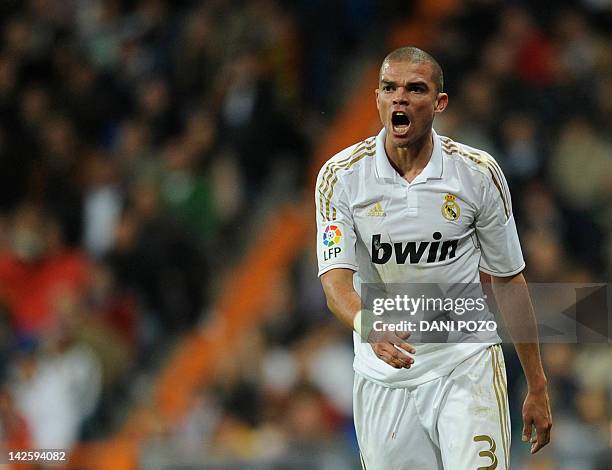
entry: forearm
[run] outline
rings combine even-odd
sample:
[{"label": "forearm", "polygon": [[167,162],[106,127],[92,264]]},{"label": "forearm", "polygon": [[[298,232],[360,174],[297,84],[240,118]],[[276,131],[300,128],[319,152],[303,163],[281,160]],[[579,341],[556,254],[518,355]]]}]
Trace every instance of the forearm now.
[{"label": "forearm", "polygon": [[371,344],[374,354],[381,360],[395,368],[410,368],[414,362],[414,358],[408,355],[416,352],[415,348],[405,341],[409,334],[399,335],[392,331],[377,332],[372,329],[372,313],[362,309],[362,303],[360,297],[353,287],[353,271],[346,269],[333,269],[321,276],[321,280],[329,308],[340,321],[353,330],[365,340]]},{"label": "forearm", "polygon": [[348,327],[353,329],[355,315],[361,308],[361,298],[353,288],[352,279],[353,272],[347,269],[336,269],[323,274],[321,279],[327,302],[328,307],[333,314],[343,323]]},{"label": "forearm", "polygon": [[546,380],[541,361],[538,332],[536,320],[528,289],[523,274],[507,278],[500,278],[492,276],[493,289],[501,315],[513,341],[526,378],[528,387],[531,392],[546,388]]}]

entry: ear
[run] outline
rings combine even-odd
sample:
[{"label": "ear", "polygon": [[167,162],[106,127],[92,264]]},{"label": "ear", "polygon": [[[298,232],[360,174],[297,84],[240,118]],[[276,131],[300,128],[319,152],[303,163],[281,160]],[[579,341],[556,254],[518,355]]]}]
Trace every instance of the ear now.
[{"label": "ear", "polygon": [[438,93],[438,96],[436,101],[435,110],[433,110],[437,113],[440,113],[444,111],[448,104],[448,95],[445,93]]}]

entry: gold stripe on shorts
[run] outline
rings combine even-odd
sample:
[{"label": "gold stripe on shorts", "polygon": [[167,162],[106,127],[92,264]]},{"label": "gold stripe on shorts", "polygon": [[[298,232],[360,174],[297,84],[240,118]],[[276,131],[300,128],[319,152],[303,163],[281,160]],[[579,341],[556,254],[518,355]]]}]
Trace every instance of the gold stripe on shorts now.
[{"label": "gold stripe on shorts", "polygon": [[501,349],[499,345],[491,346],[491,351],[493,374],[493,384],[498,406],[500,425],[502,440],[502,445],[504,453],[505,470],[508,470],[509,466],[509,431],[507,416],[507,397],[505,388],[505,384],[501,375],[501,366],[498,358],[501,353]]},{"label": "gold stripe on shorts", "polygon": [[360,459],[362,470],[366,470],[365,462],[361,453],[361,452],[359,453]]}]

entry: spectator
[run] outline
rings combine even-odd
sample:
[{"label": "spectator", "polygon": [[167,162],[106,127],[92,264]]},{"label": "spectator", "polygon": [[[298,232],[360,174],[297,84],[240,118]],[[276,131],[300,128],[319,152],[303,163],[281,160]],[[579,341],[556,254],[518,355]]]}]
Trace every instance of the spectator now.
[{"label": "spectator", "polygon": [[89,271],[88,261],[79,250],[67,247],[63,240],[62,229],[56,219],[41,208],[31,204],[23,204],[14,213],[12,223],[9,249],[0,254],[0,298],[6,303],[12,316],[14,326],[19,335],[34,336],[45,334],[55,327],[58,320],[52,308],[55,295],[62,289],[81,291],[85,288]]},{"label": "spectator", "polygon": [[161,212],[159,188],[154,182],[140,182],[132,188],[129,204],[117,226],[115,244],[109,255],[109,260],[116,276],[121,285],[131,288],[141,300],[149,322],[148,329],[151,333],[154,342],[174,332],[179,332],[195,324],[202,314],[205,298],[206,274],[206,261],[195,238]]},{"label": "spectator", "polygon": [[70,449],[78,442],[83,421],[95,410],[99,397],[101,380],[99,363],[95,355],[87,348],[74,342],[70,335],[65,336],[60,327],[58,336],[53,337],[44,347],[48,349],[22,356],[17,362],[12,379],[12,392],[17,408],[24,417],[31,432],[33,447],[41,449],[61,448]]}]

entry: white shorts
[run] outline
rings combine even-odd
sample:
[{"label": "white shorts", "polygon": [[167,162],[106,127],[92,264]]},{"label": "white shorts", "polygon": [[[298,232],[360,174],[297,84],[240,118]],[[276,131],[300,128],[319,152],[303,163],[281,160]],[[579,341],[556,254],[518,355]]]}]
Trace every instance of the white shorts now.
[{"label": "white shorts", "polygon": [[505,367],[502,351],[498,344],[483,350],[461,363],[448,375],[423,384],[411,389],[385,387],[355,374],[354,389],[354,418],[363,467],[367,470],[494,470],[509,470],[510,428]]}]

